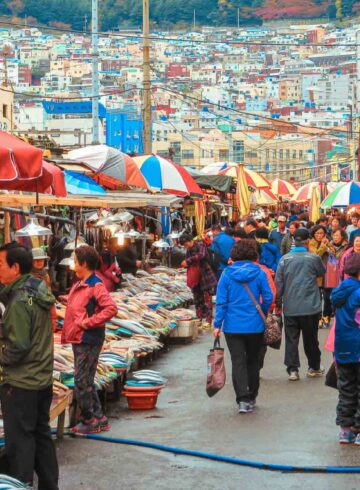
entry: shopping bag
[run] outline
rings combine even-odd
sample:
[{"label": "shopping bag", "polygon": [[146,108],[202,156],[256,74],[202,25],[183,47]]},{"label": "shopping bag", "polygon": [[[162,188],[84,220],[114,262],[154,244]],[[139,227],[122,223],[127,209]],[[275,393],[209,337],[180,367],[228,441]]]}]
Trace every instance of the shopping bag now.
[{"label": "shopping bag", "polygon": [[187,270],[187,285],[189,288],[193,288],[197,286],[200,282],[201,276],[201,268],[199,264],[195,264],[190,266],[189,266]]},{"label": "shopping bag", "polygon": [[217,337],[214,342],[213,350],[211,349],[207,359],[208,364],[206,391],[209,397],[214,396],[217,392],[221,390],[225,384],[226,379],[226,375],[224,357],[224,349],[220,345],[220,339]]},{"label": "shopping bag", "polygon": [[279,350],[281,346],[282,336],[282,317],[278,315],[269,314],[266,319],[265,325],[266,325],[264,336],[264,344],[274,349]]},{"label": "shopping bag", "polygon": [[339,284],[339,261],[334,255],[330,254],[329,254],[328,259],[326,265],[326,270],[324,278],[324,287],[327,288],[336,288]]},{"label": "shopping bag", "polygon": [[262,310],[262,309],[249,287],[247,283],[243,283],[244,287],[248,293],[256,308],[264,322],[265,326],[264,337],[264,344],[272,348],[276,349],[280,349],[282,336],[282,320],[280,316],[276,315],[270,314],[266,317]]},{"label": "shopping bag", "polygon": [[325,376],[325,385],[332,388],[337,389],[337,379],[336,364],[337,363],[333,362]]}]

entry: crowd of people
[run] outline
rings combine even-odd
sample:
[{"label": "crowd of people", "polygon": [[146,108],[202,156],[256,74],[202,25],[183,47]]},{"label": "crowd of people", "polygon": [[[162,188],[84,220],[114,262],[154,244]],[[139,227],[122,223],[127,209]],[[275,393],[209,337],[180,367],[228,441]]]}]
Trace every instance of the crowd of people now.
[{"label": "crowd of people", "polygon": [[[335,338],[333,350],[338,378],[339,401],[337,409],[337,424],[341,427],[340,442],[360,444],[360,218],[356,213],[348,217],[335,211],[333,215],[321,216],[316,223],[311,222],[305,213],[298,214],[293,211],[287,214],[271,215],[261,219],[250,218],[230,228],[213,227],[203,240],[194,241],[192,236],[184,234],[180,240],[187,250],[186,257],[182,264],[188,271],[189,285],[193,290],[197,316],[206,325],[213,323],[214,335],[219,336],[223,331],[231,356],[233,385],[240,414],[254,411],[259,388],[260,370],[263,366],[266,347],[263,342],[265,323],[258,309],[259,302],[264,315],[273,312],[283,320],[285,343],[285,364],[289,381],[300,380],[299,340],[302,333],[303,345],[308,364],[306,374],[310,378],[322,377],[326,372],[321,362],[318,332],[321,328],[331,328]],[[210,298],[216,292],[215,318],[211,319],[213,311]]]},{"label": "crowd of people", "polygon": [[[252,218],[225,229],[215,225],[201,240],[183,232],[179,240],[186,252],[178,265],[187,269],[188,286],[192,289],[197,316],[205,328],[212,326],[216,337],[224,333],[232,361],[232,380],[239,412],[245,414],[254,411],[260,385],[260,371],[263,366],[267,347],[264,343],[265,317],[270,311],[283,320],[285,344],[285,364],[289,381],[294,382],[300,379],[299,341],[301,333],[307,362],[306,377],[316,378],[324,375],[318,337],[319,328],[331,327],[328,342],[333,353],[339,396],[336,422],[341,428],[339,442],[360,444],[360,219],[356,214],[347,219],[341,215],[321,216],[317,223],[312,223],[304,213],[291,212],[258,219]],[[47,255],[39,248],[30,249],[14,242],[0,247],[0,301],[3,306],[0,334],[0,394],[10,475],[29,485],[33,484],[33,472],[38,474],[39,489],[58,490],[58,467],[49,424],[49,410],[52,397],[54,299],[46,269]],[[127,271],[134,274],[142,264],[129,246],[117,251],[116,258],[111,250],[104,250],[100,256],[92,246],[83,245],[75,250],[75,278],[68,295],[59,299],[68,304],[62,332],[62,343],[72,344],[75,363],[75,392],[80,412],[79,421],[72,430],[76,433],[85,434],[109,430],[109,422],[102,410],[94,384],[95,371],[105,336],[105,325],[118,311],[110,293],[119,285],[121,274]],[[216,296],[215,318],[213,318],[213,296]]]}]

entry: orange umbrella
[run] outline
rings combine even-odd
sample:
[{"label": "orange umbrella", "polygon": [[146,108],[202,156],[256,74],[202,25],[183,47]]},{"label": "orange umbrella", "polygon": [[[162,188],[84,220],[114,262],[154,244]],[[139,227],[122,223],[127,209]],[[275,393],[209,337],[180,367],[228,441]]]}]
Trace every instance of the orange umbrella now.
[{"label": "orange umbrella", "polygon": [[205,225],[205,204],[203,200],[201,199],[195,199],[195,222],[197,234],[200,238],[204,235]]}]

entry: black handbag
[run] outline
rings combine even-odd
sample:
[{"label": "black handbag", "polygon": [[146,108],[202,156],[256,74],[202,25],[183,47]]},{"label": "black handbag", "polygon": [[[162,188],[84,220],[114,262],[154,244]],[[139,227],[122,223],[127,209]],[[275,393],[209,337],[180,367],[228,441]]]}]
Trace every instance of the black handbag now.
[{"label": "black handbag", "polygon": [[325,385],[332,388],[337,389],[337,377],[336,364],[337,363],[333,362],[330,367],[326,374],[325,379]]}]

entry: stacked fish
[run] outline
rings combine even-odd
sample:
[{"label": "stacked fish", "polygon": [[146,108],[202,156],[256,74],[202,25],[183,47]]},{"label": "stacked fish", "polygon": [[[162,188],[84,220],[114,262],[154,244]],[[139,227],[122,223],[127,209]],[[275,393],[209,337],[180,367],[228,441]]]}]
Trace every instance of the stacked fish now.
[{"label": "stacked fish", "polygon": [[29,486],[23,483],[18,480],[6,475],[2,474],[0,474],[0,490],[6,490],[21,489],[26,490],[26,489],[30,490]]},{"label": "stacked fish", "polygon": [[136,391],[140,392],[145,391],[160,391],[166,384],[167,380],[162,376],[160,372],[149,370],[141,370],[133,373],[132,379],[128,380],[125,385],[125,391]]}]

